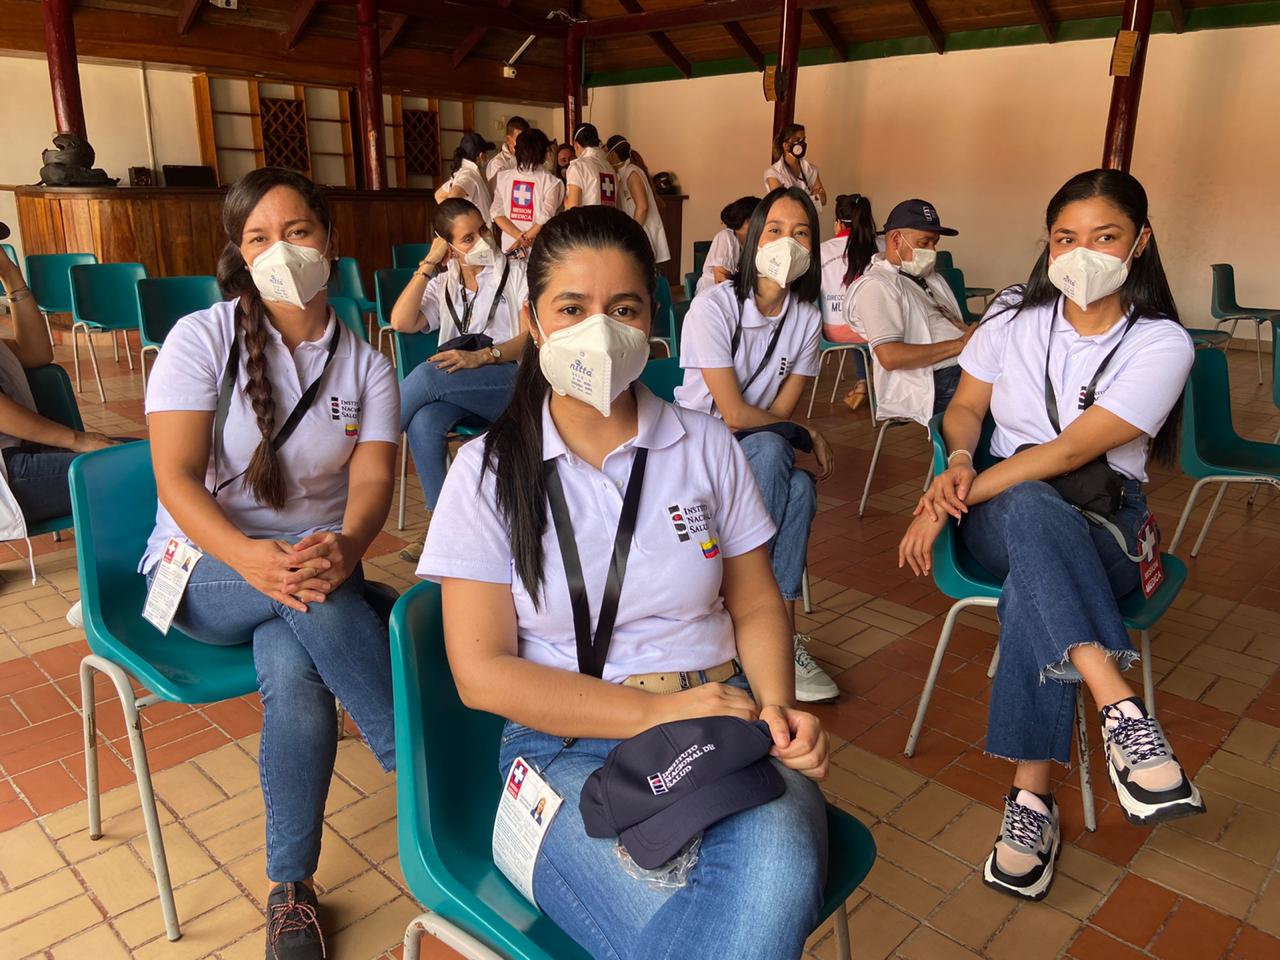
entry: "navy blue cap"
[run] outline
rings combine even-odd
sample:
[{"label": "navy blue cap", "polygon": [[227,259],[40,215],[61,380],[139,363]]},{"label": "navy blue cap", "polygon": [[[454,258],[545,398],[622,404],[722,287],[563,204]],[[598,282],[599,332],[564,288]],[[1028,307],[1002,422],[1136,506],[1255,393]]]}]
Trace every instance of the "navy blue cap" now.
[{"label": "navy blue cap", "polygon": [[460,146],[467,154],[474,156],[495,149],[495,144],[474,131],[465,132],[460,141]]},{"label": "navy blue cap", "polygon": [[919,199],[912,199],[901,202],[893,208],[879,233],[884,234],[896,229],[911,229],[948,236],[958,236],[958,230],[942,226],[935,207],[926,201]]},{"label": "navy blue cap", "polygon": [[657,726],[619,744],[585,783],[580,796],[580,812],[588,835],[599,838],[617,836],[633,860],[644,869],[656,869],[672,859],[694,835],[728,816],[776,799],[785,791],[784,780],[768,758],[773,742],[767,725],[759,721],[752,723],[733,717],[719,716],[678,721]]}]

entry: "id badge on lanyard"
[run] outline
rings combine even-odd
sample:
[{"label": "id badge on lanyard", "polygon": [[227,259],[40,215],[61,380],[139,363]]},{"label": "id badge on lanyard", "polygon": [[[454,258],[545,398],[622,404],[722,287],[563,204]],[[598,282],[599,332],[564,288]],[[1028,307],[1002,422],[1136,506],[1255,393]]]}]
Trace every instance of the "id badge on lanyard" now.
[{"label": "id badge on lanyard", "polygon": [[1137,534],[1136,543],[1139,556],[1139,566],[1141,585],[1145,597],[1149,599],[1156,593],[1163,584],[1165,577],[1160,550],[1160,533],[1154,515],[1149,515]]},{"label": "id badge on lanyard", "polygon": [[517,757],[508,772],[495,820],[492,841],[493,862],[527,900],[537,906],[533,890],[533,876],[538,854],[553,820],[563,800],[530,763],[522,757]]}]

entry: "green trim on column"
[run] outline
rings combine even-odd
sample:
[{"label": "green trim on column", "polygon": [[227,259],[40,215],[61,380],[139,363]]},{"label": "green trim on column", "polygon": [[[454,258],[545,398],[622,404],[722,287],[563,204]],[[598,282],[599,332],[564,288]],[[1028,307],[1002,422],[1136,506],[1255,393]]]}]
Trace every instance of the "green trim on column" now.
[{"label": "green trim on column", "polygon": [[[1258,3],[1196,7],[1186,13],[1185,31],[1280,24],[1280,0],[1264,0]],[[946,52],[1045,43],[1040,25],[1025,25],[958,32],[946,36]],[[909,37],[852,44],[847,50],[847,60],[864,60],[913,55],[937,54],[927,37]],[[606,71],[584,76],[584,87],[600,87],[684,79],[672,65],[628,70]],[[1067,20],[1058,24],[1057,41],[1089,40],[1111,37],[1120,29],[1120,17]],[[754,65],[744,57],[691,63],[693,78],[756,72]],[[838,62],[830,46],[801,50],[800,66],[810,66]],[[1153,15],[1152,33],[1175,33],[1172,20],[1167,12],[1159,11]],[[776,55],[765,54],[766,63],[776,63]]]}]

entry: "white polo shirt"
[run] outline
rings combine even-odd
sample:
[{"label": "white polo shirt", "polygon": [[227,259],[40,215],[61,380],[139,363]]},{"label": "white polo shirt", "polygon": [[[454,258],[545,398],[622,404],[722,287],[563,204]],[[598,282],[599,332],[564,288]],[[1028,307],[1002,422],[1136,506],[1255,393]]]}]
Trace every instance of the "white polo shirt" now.
[{"label": "white polo shirt", "polygon": [[799,187],[809,194],[819,212],[823,208],[816,198],[815,193],[819,180],[818,168],[806,159],[800,158],[801,177],[795,176],[786,164],[785,157],[780,158],[766,169],[763,176],[766,193],[771,189],[767,181],[771,178],[776,179],[784,187]]},{"label": "white polo shirt", "polygon": [[725,282],[694,298],[683,324],[679,360],[685,372],[684,381],[675,391],[675,400],[681,406],[719,416],[702,374],[702,368],[733,368],[740,386],[754,374],[766,355],[770,341],[779,323],[784,324],[769,364],[745,391],[743,398],[749,405],[764,409],[772,405],[786,379],[791,375],[814,376],[818,370],[821,324],[820,311],[812,304],[799,302],[788,292],[779,315],[772,317],[762,316],[752,296],[742,305],[742,330],[736,354],[731,351],[732,338],[740,314],[733,283]]},{"label": "white polo shirt", "polygon": [[847,236],[828,239],[821,244],[819,250],[822,295],[820,299],[823,325],[843,324],[842,311],[846,288],[844,277],[847,267],[845,255],[848,240]]},{"label": "white polo shirt", "polygon": [[485,176],[490,183],[494,183],[501,172],[515,168],[516,162],[514,154],[509,150],[504,142],[502,148],[488,162],[485,169]]},{"label": "white polo shirt", "polygon": [[648,176],[643,169],[629,159],[619,167],[617,174],[623,200],[623,210],[629,215],[633,216],[637,207],[637,198],[632,195],[631,181],[634,176],[639,178],[646,196],[647,208],[646,218],[642,225],[649,239],[655,255],[655,261],[660,264],[671,260],[665,229],[658,204]]},{"label": "white polo shirt", "polygon": [[[287,505],[280,511],[258,504],[241,479],[220,491],[216,501],[231,522],[252,538],[298,538],[320,530],[341,530],[348,492],[348,464],[358,442],[399,443],[399,388],[390,362],[347,328],[341,327],[339,343],[314,402],[278,454],[287,488]],[[145,414],[170,411],[214,411],[235,328],[235,301],[225,301],[181,319],[165,339],[148,382]],[[267,369],[276,405],[277,430],[324,366],[336,319],[331,310],[328,325],[319,340],[300,343],[291,355],[277,330],[268,323]],[[247,351],[240,336],[240,366],[225,425],[222,462],[214,465],[211,444],[205,484],[208,489],[245,471],[261,437],[247,391]],[[164,506],[158,503],[156,522],[139,567],[149,573],[170,536],[187,539]]]},{"label": "white polo shirt", "polygon": [[1158,433],[1183,390],[1194,359],[1194,344],[1182,325],[1166,319],[1140,318],[1126,335],[1124,320],[1100,335],[1082,337],[1062,314],[1062,297],[1051,305],[1001,313],[1007,292],[996,301],[960,356],[960,365],[967,374],[992,385],[990,412],[997,425],[990,444],[993,455],[1008,458],[1023,444],[1048,442],[1056,438],[1045,405],[1046,352],[1053,343],[1047,370],[1058,402],[1059,421],[1064,430],[1081,415],[1085,390],[1107,354],[1120,344],[1095,389],[1095,403],[1143,432],[1143,436],[1106,453],[1110,466],[1124,476],[1145,482],[1149,440]]},{"label": "white polo shirt", "polygon": [[[666,404],[637,383],[638,435],[607,455],[600,471],[568,452],[545,405],[543,412],[543,460],[556,460],[577,543],[595,629],[628,479],[637,446],[649,450],[638,516],[604,676],[616,683],[632,675],[663,671],[696,671],[719,665],[737,655],[733,624],[720,596],[724,561],[766,544],[775,532],[742,451],[722,422]],[[427,580],[453,578],[511,585],[516,610],[519,657],[544,665],[577,672],[577,650],[570,599],[555,527],[548,508],[547,529],[542,539],[547,579],[538,609],[514,570],[510,531],[498,509],[493,470],[481,471],[485,445],[479,441],[462,447],[446,478],[416,573]]]},{"label": "white polo shirt", "polygon": [[716,285],[714,271],[716,267],[735,275],[738,271],[741,246],[736,233],[728,228],[723,228],[714,236],[703,264],[703,268],[695,289],[695,295],[700,295]]},{"label": "white polo shirt", "polygon": [[[0,341],[0,393],[12,401],[32,412],[37,410],[25,369],[6,342]],[[0,450],[20,445],[23,441],[0,430]]]},{"label": "white polo shirt", "polygon": [[[489,214],[491,220],[504,215],[517,229],[527,230],[538,224],[543,224],[556,215],[563,203],[566,185],[558,177],[540,166],[532,170],[509,168],[498,173],[494,188],[494,195]],[[504,253],[514,245],[515,239],[502,232],[502,246]]]},{"label": "white polo shirt", "polygon": [[604,151],[600,147],[585,148],[582,155],[570,162],[566,172],[566,182],[568,186],[577,186],[581,192],[581,206],[596,205],[618,206],[621,188],[618,175],[611,166]]},{"label": "white polo shirt", "polygon": [[492,203],[492,198],[487,181],[477,165],[472,160],[462,159],[459,168],[445,185],[446,193],[451,192],[455,188],[462,188],[464,197],[476,207],[484,218],[488,218]]},{"label": "white polo shirt", "polygon": [[[528,298],[525,261],[510,259],[506,284],[500,292],[497,288],[505,264],[501,262],[482,269],[476,276],[477,289],[474,293],[465,289],[462,284],[460,267],[452,261],[445,272],[438,274],[429,281],[423,295],[419,316],[425,317],[425,324],[413,332],[440,330],[440,342],[444,343],[462,334],[447,306],[450,300],[460,320],[464,317],[467,303],[474,301],[467,333],[488,335],[497,345],[511,339],[520,331],[520,310]],[[494,310],[495,294],[499,300]],[[494,319],[488,320],[492,309]]]}]

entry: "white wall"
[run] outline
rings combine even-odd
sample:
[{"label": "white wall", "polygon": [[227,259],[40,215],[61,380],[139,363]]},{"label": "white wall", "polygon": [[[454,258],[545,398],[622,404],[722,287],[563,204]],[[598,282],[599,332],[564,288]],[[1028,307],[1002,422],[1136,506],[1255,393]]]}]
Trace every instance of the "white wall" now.
[{"label": "white wall", "polygon": [[[1042,216],[1049,197],[1069,176],[1100,163],[1111,81],[1108,75],[1110,39],[905,57],[801,68],[796,118],[807,125],[811,159],[818,165],[829,194],[858,191],[871,196],[878,220],[899,200],[920,195],[936,204],[944,222],[958,227],[962,236],[946,242],[970,285],[998,286],[1025,278],[1043,240]],[[1280,73],[1274,69],[1280,26],[1154,36],[1148,56],[1132,167],[1151,197],[1151,217],[1185,323],[1209,326],[1210,262],[1233,262],[1242,303],[1280,305],[1280,273],[1274,268],[1274,222],[1280,203],[1276,158],[1280,153]],[[642,151],[652,171],[674,170],[690,199],[685,212],[683,263],[691,264],[691,243],[714,235],[721,206],[741,195],[762,193],[772,118],[757,73],[592,90],[586,114],[605,137],[621,131]]]}]

